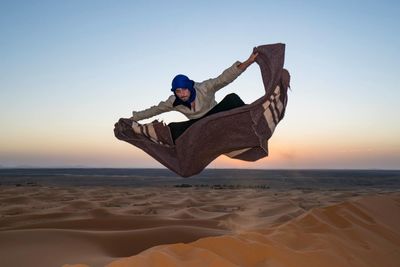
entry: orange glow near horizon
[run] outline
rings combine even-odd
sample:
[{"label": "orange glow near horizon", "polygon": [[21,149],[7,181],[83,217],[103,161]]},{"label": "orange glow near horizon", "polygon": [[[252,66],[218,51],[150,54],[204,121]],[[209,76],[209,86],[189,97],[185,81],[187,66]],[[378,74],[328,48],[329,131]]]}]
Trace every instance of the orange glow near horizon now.
[{"label": "orange glow near horizon", "polygon": [[[400,161],[400,148],[392,145],[382,143],[374,146],[367,144],[362,140],[351,144],[349,140],[345,142],[329,142],[323,139],[305,140],[300,141],[293,139],[284,138],[284,135],[276,135],[269,141],[269,156],[254,162],[249,162],[232,159],[226,156],[221,156],[209,164],[207,168],[252,168],[256,169],[273,168],[352,168],[375,168],[382,166],[395,169]],[[61,138],[41,139],[22,140],[17,146],[3,141],[0,152],[0,158],[3,162],[14,162],[26,160],[36,165],[46,165],[47,161],[58,166],[64,163],[68,165],[131,167],[135,168],[146,167],[163,167],[161,164],[139,149],[131,145],[108,136],[102,139],[100,135],[95,138],[69,139],[62,140]]]}]

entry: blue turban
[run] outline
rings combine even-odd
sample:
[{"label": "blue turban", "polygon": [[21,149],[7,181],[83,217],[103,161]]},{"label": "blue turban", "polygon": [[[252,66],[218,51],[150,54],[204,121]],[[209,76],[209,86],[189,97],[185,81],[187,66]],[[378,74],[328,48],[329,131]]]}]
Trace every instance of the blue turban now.
[{"label": "blue turban", "polygon": [[[191,103],[195,100],[196,96],[196,91],[194,87],[194,81],[189,79],[187,76],[180,74],[175,76],[172,82],[172,86],[171,91],[173,91],[176,97],[176,99],[174,103],[174,106],[181,104],[185,105],[189,108],[191,108]],[[177,96],[175,92],[177,88],[185,88],[189,89],[191,94],[189,100],[187,101],[183,101],[177,97]]]}]

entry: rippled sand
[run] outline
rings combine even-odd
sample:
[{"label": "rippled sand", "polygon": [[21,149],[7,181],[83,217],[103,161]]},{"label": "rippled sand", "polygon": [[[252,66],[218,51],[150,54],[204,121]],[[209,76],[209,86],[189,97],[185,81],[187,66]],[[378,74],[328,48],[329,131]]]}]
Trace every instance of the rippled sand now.
[{"label": "rippled sand", "polygon": [[0,191],[0,255],[1,265],[8,266],[209,266],[385,266],[397,266],[400,261],[400,192],[389,193],[376,191],[279,190],[265,189],[230,189],[154,187],[144,188],[85,187],[1,186]]}]

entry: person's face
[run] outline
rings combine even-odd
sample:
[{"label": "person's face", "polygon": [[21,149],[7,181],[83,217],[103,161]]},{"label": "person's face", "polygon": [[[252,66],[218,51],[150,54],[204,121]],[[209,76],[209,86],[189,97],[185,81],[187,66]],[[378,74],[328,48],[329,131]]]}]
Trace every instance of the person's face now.
[{"label": "person's face", "polygon": [[189,100],[191,94],[189,89],[185,88],[177,88],[175,91],[176,96],[180,98],[184,102]]}]

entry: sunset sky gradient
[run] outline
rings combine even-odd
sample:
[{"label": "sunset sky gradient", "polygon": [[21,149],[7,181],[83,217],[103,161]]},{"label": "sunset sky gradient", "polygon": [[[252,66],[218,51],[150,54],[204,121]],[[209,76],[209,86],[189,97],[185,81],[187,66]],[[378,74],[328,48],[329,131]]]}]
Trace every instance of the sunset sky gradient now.
[{"label": "sunset sky gradient", "polygon": [[[0,167],[30,166],[35,167],[123,167],[142,168],[163,166],[140,150],[116,139],[113,134],[113,124],[121,117],[129,117],[132,110],[141,110],[169,97],[171,80],[177,73],[184,73],[196,81],[200,81],[217,76],[235,61],[247,59],[255,45],[281,42],[286,44],[286,56],[285,67],[291,72],[292,84],[285,119],[279,124],[270,142],[270,156],[253,163],[232,160],[222,156],[208,166],[212,168],[310,168],[399,169],[400,165],[400,52],[400,5],[397,1],[209,1],[0,1]],[[235,92],[248,104],[264,94],[258,65],[254,64],[233,83],[216,94],[219,101],[228,93]],[[174,111],[154,117],[167,122],[185,120],[184,116]]]}]

